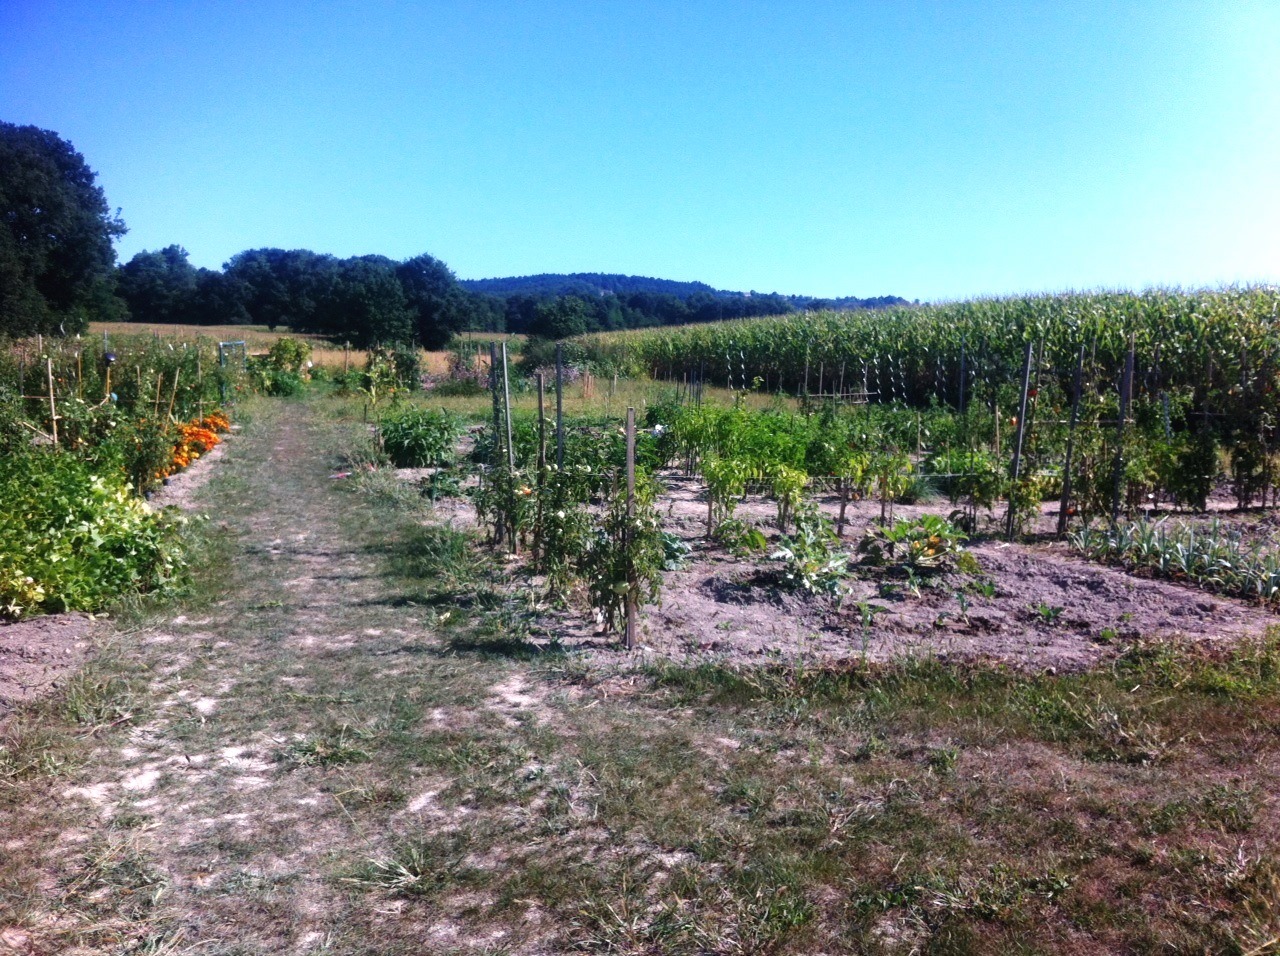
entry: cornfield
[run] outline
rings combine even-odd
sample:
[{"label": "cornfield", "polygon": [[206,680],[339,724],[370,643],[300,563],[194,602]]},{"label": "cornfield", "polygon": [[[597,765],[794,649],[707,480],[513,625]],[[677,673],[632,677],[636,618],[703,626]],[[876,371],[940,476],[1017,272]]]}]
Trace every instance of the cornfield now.
[{"label": "cornfield", "polygon": [[1085,377],[1099,388],[1115,388],[1131,347],[1137,356],[1135,393],[1185,393],[1217,416],[1246,410],[1248,419],[1276,411],[1275,381],[1280,350],[1280,287],[1256,286],[1221,290],[1113,292],[982,299],[871,312],[824,312],[673,328],[590,335],[576,340],[589,360],[624,374],[679,380],[688,378],[745,390],[860,393],[868,400],[924,407],[936,402],[954,406],[971,401],[997,402],[1015,387],[1027,343],[1037,343],[1037,363],[1065,394],[1069,391],[1081,348],[1085,349]]}]

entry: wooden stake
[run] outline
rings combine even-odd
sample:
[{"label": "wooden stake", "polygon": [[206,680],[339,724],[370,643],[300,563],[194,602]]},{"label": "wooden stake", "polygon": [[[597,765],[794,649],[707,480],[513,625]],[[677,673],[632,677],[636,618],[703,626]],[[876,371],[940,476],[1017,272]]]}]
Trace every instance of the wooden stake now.
[{"label": "wooden stake", "polygon": [[180,368],[175,368],[170,401],[168,407],[167,418],[172,421],[180,375]]},{"label": "wooden stake", "polygon": [[[497,376],[497,345],[492,340],[489,344],[490,358],[490,382],[493,416],[493,445],[494,453],[491,467],[496,471],[500,466],[502,447],[500,411],[500,403]],[[506,515],[500,512],[495,515],[495,523],[494,538],[495,544],[503,544],[506,521]]]},{"label": "wooden stake", "polygon": [[557,469],[563,469],[564,449],[563,404],[563,346],[557,342],[555,353],[556,377],[556,461]]},{"label": "wooden stake", "polygon": [[535,377],[537,392],[538,433],[539,437],[537,463],[538,477],[540,484],[542,479],[542,473],[546,465],[546,438],[544,402],[544,378],[542,372],[536,372]]},{"label": "wooden stake", "polygon": [[1120,386],[1119,407],[1119,414],[1117,422],[1117,444],[1113,475],[1112,525],[1118,524],[1125,463],[1123,448],[1132,389],[1135,359],[1135,337],[1131,335],[1130,342]]},{"label": "wooden stake", "polygon": [[536,481],[537,493],[536,511],[534,525],[534,535],[532,545],[535,559],[542,554],[542,537],[544,506],[544,494],[546,471],[546,424],[544,402],[544,380],[542,372],[536,372],[535,377],[537,392],[538,440]]},{"label": "wooden stake", "polygon": [[507,346],[505,340],[501,345],[501,351],[504,411],[506,431],[508,465],[509,469],[514,470],[514,454],[512,420],[509,385]]}]

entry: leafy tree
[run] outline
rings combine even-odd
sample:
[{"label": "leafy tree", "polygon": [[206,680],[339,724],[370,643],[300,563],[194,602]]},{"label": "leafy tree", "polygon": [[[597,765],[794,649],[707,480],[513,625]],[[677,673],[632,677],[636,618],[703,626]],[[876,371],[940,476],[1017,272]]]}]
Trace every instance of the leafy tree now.
[{"label": "leafy tree", "polygon": [[224,267],[224,272],[247,291],[243,304],[253,322],[273,328],[284,326],[300,331],[323,331],[317,327],[319,302],[335,279],[338,260],[331,256],[318,254],[307,250],[285,250],[274,248],[265,248],[245,251],[234,256]]},{"label": "leafy tree", "polygon": [[530,334],[549,339],[561,339],[585,333],[594,329],[596,325],[588,303],[576,296],[566,295],[550,301],[541,303],[536,307],[534,320],[529,330]]},{"label": "leafy tree", "polygon": [[171,245],[157,252],[140,251],[118,270],[118,293],[127,303],[131,317],[136,321],[158,323],[179,323],[190,320],[198,285],[198,271],[189,263],[187,250],[178,245]]},{"label": "leafy tree", "polygon": [[469,325],[471,305],[452,271],[442,262],[427,254],[421,254],[398,265],[395,270],[410,309],[413,313],[418,341],[428,350],[444,349],[452,335]]},{"label": "leafy tree", "polygon": [[338,262],[319,296],[314,313],[314,326],[308,329],[332,336],[345,338],[358,347],[414,341],[414,317],[392,263],[379,257],[365,257]]},{"label": "leafy tree", "polygon": [[112,268],[116,259],[112,241],[126,232],[124,223],[110,211],[92,170],[71,144],[52,131],[0,122],[0,332],[12,334],[85,330],[91,309],[113,310]]},{"label": "leafy tree", "polygon": [[247,286],[232,276],[219,271],[201,268],[197,273],[196,285],[190,312],[190,321],[200,325],[248,324],[251,320],[245,305],[249,292]]}]

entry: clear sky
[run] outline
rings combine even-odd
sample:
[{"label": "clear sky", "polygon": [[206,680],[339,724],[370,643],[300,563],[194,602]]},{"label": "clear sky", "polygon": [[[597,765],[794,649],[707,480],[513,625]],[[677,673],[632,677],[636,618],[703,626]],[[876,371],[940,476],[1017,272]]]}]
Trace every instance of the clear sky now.
[{"label": "clear sky", "polygon": [[788,2],[550,0],[451,2],[4,0],[0,4],[0,120],[54,129],[83,153],[131,230],[118,246],[121,258],[177,242],[197,265],[217,268],[235,252],[261,245],[402,258],[428,251],[466,278],[552,272],[614,272],[707,282],[721,288],[832,296],[894,294],[923,299],[1081,288],[1280,280],[1280,2],[1143,0]]}]

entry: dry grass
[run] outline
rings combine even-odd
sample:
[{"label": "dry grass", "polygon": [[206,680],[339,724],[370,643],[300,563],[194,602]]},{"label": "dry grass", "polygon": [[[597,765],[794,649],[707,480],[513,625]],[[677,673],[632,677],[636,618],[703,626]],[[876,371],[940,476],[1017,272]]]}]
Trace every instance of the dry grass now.
[{"label": "dry grass", "polygon": [[110,335],[157,335],[162,338],[171,338],[178,341],[194,342],[198,339],[211,339],[219,341],[245,341],[249,351],[265,350],[281,338],[288,337],[310,341],[316,348],[329,343],[323,337],[307,334],[293,333],[286,329],[268,330],[265,326],[237,325],[214,326],[120,322],[90,322],[90,335],[101,336],[104,332]]}]

